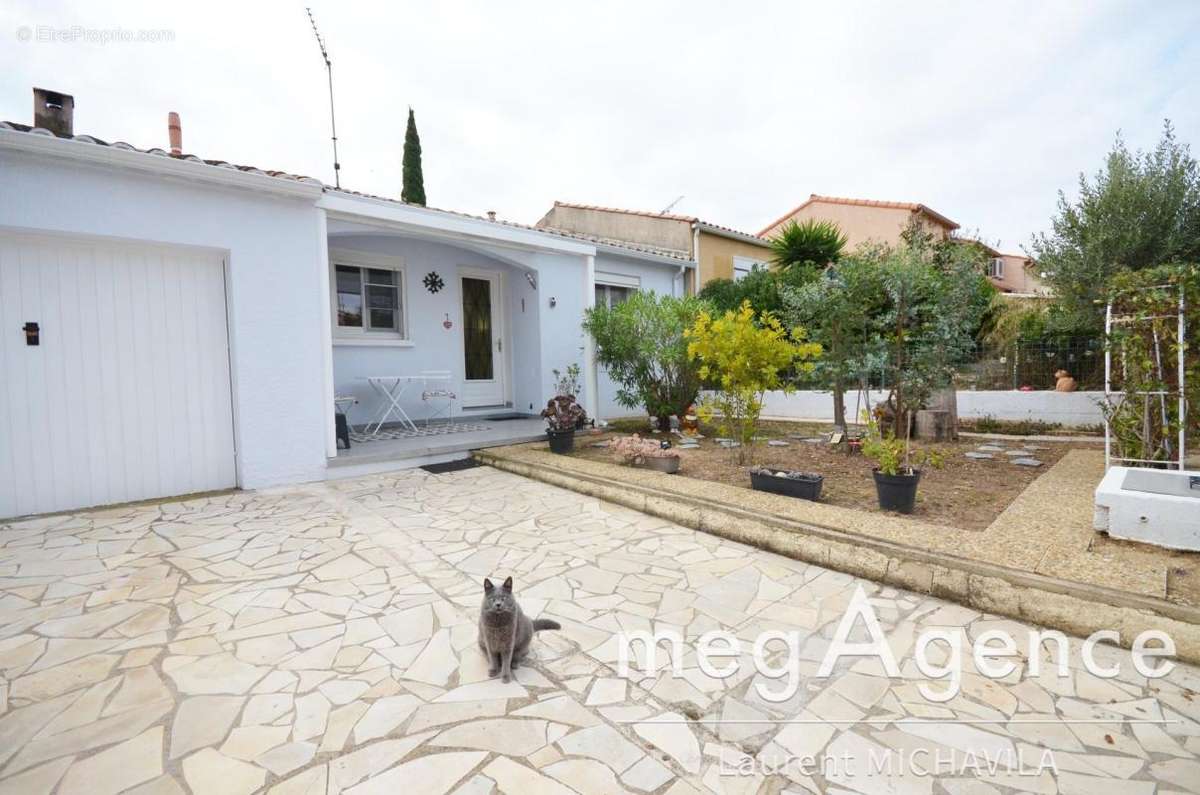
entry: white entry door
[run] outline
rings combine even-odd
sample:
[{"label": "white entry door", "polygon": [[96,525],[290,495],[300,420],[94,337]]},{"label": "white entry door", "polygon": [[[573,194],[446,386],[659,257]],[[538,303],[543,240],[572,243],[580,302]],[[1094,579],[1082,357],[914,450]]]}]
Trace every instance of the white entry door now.
[{"label": "white entry door", "polygon": [[0,518],[229,488],[236,485],[223,259],[219,254],[172,248],[0,233],[0,459]]},{"label": "white entry door", "polygon": [[464,359],[463,408],[500,406],[506,403],[504,333],[504,315],[501,300],[501,279],[498,273],[460,269],[460,290],[462,298],[462,326]]}]

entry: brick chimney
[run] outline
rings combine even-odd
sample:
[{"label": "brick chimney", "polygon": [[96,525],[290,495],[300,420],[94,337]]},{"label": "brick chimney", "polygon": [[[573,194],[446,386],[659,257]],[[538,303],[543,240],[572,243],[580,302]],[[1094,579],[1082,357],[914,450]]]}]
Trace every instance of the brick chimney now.
[{"label": "brick chimney", "polygon": [[182,154],[182,131],[180,118],[178,113],[171,111],[168,115],[168,125],[170,153],[177,156]]},{"label": "brick chimney", "polygon": [[73,137],[73,120],[74,100],[71,95],[35,87],[33,91],[34,97],[34,127],[46,129],[62,137]]}]

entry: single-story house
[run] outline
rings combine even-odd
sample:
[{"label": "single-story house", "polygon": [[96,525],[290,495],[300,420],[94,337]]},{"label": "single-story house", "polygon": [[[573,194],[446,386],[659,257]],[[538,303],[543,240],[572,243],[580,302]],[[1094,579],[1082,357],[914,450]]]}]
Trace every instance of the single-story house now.
[{"label": "single-story house", "polygon": [[914,219],[937,240],[947,240],[960,225],[922,203],[845,198],[811,194],[807,200],[770,223],[758,234],[764,238],[772,237],[791,221],[800,222],[811,219],[833,221],[847,237],[847,249],[851,250],[865,242],[874,242],[895,246],[901,242],[901,234]]},{"label": "single-story house", "polygon": [[597,236],[602,239],[624,241],[696,261],[695,279],[689,279],[687,289],[692,295],[713,279],[740,279],[757,266],[767,267],[772,257],[770,241],[759,236],[702,220],[694,216],[607,207],[555,201],[553,207],[536,223],[536,227]]},{"label": "single-story house", "polygon": [[[35,125],[0,121],[0,423],[0,518],[238,487],[251,488],[317,480],[459,457],[471,446],[540,433],[540,420],[501,420],[535,416],[553,392],[554,371],[578,363],[583,370],[581,401],[592,415],[604,414],[592,346],[579,327],[583,311],[609,290],[651,289],[682,294],[695,264],[690,257],[626,243],[438,210],[332,188],[316,179],[186,155],[176,137],[169,148],[143,149],[74,134],[71,97],[35,89]],[[342,397],[352,425],[363,426],[390,405],[368,378],[445,374],[455,420],[476,430],[452,444],[421,438],[363,444],[338,450],[334,397]],[[395,400],[419,424],[429,408],[420,383]]]}]

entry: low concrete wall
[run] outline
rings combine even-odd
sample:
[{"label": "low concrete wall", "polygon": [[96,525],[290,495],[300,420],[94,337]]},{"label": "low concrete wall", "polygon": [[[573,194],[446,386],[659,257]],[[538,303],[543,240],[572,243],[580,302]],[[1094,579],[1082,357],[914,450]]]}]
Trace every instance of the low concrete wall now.
[{"label": "low concrete wall", "polygon": [[[661,486],[643,471],[636,479],[621,471],[619,480],[600,473],[606,465],[562,457],[526,446],[476,450],[474,458],[497,468],[640,511],[686,527],[858,577],[956,602],[980,611],[1005,616],[1085,638],[1100,629],[1117,629],[1121,646],[1128,648],[1139,633],[1151,629],[1165,632],[1176,642],[1176,660],[1200,665],[1200,612],[1196,608],[1138,594],[1031,573],[996,564],[906,545],[855,532],[803,522],[736,502],[673,492],[671,479],[688,480],[682,475],[659,475]],[[762,493],[750,492],[749,502],[763,499]]]},{"label": "low concrete wall", "polygon": [[[979,419],[989,415],[998,420],[1038,420],[1070,426],[1093,425],[1103,423],[1099,404],[1103,399],[1103,392],[1084,392],[1062,393],[1051,391],[1024,392],[1015,390],[961,391],[957,392],[958,416],[962,419]],[[763,416],[771,418],[833,420],[833,401],[831,392],[815,391],[797,391],[790,394],[779,392],[767,392],[764,401]],[[846,397],[847,420],[854,421],[854,412],[864,410],[866,405],[860,405],[858,394],[853,392]],[[874,390],[869,393],[871,406],[886,399],[887,391]]]}]

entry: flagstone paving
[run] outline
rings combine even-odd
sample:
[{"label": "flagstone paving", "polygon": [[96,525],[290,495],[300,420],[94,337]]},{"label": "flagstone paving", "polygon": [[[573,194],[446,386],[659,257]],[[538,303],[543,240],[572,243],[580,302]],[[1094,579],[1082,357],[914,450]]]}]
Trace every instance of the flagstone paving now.
[{"label": "flagstone paving", "polygon": [[[974,638],[991,629],[1026,630],[1014,622],[765,553],[580,495],[485,467],[436,476],[417,471],[335,483],[34,519],[0,526],[0,793],[348,793],[668,793],[717,792],[1089,793],[1200,792],[1200,671],[1181,665],[1163,680],[1141,677],[1125,653],[1102,647],[1099,658],[1122,663],[1117,678],[1099,678],[1082,670],[1076,642],[1068,678],[1029,674],[1026,658],[1002,681],[985,679],[966,655],[962,694],[943,704],[922,698],[912,646],[919,632],[936,626]],[[667,646],[652,669],[619,676],[617,634],[637,630],[676,630],[691,641],[718,628],[750,643],[765,629],[797,632],[802,686],[784,702],[767,701],[755,687],[766,682],[743,654],[737,675],[722,679],[707,675],[690,649],[682,654],[683,677],[673,677]],[[489,678],[474,637],[482,577],[510,574],[526,612],[559,620],[563,631],[541,633],[510,684]],[[889,680],[875,659],[845,659],[828,678],[816,678],[817,666],[848,604],[861,585],[899,654],[902,677]],[[904,768],[867,775],[867,759],[889,751],[950,759],[955,771],[936,779]],[[1032,766],[1043,764],[1042,749],[1050,749],[1057,769],[1024,776],[965,763],[963,753],[1019,754]],[[798,759],[808,753],[850,761],[813,771]],[[760,763],[752,776],[721,775],[749,758]]]}]

